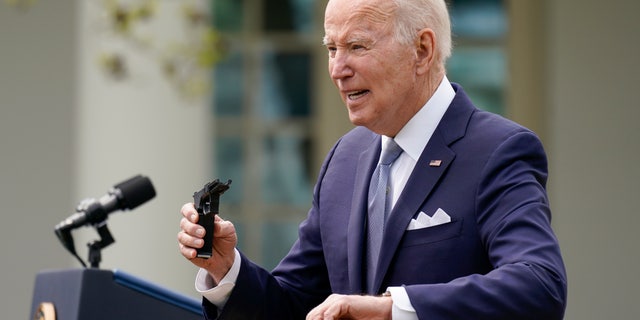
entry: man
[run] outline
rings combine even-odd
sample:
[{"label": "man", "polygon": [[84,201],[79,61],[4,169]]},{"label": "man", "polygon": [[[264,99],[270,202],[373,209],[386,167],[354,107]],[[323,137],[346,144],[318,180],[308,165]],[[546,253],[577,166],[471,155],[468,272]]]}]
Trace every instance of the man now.
[{"label": "man", "polygon": [[[314,191],[313,204],[306,219],[299,227],[299,238],[289,253],[271,273],[254,264],[235,249],[237,241],[233,224],[217,217],[214,233],[214,257],[207,260],[195,258],[196,249],[202,246],[205,234],[197,224],[197,215],[191,203],[183,206],[179,244],[182,255],[201,268],[196,280],[207,318],[254,319],[426,319],[562,319],[566,301],[566,276],[557,240],[550,226],[550,212],[545,189],[547,170],[546,157],[539,139],[530,131],[501,117],[475,109],[460,86],[450,83],[445,74],[445,61],[450,56],[451,42],[449,18],[444,0],[330,0],[326,6],[324,42],[329,54],[329,72],[348,110],[350,121],[358,127],[339,139],[324,161]],[[382,152],[397,145],[400,153],[396,160],[380,160],[383,164],[391,162],[389,173],[377,167]]]}]

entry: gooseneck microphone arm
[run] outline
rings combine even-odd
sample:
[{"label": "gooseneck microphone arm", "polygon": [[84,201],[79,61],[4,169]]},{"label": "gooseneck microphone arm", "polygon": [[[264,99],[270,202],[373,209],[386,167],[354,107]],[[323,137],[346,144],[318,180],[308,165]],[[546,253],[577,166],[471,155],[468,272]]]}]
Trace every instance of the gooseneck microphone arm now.
[{"label": "gooseneck microphone arm", "polygon": [[74,240],[70,229],[60,229],[56,228],[55,231],[56,236],[57,236],[65,248],[79,261],[82,266],[86,268],[86,264],[85,263],[76,252],[74,244]]},{"label": "gooseneck microphone arm", "polygon": [[87,199],[80,202],[76,209],[76,213],[56,225],[54,229],[56,235],[62,243],[65,248],[86,268],[86,265],[76,252],[71,231],[77,228],[89,225],[95,227],[101,239],[94,241],[88,244],[89,250],[89,259],[92,268],[98,268],[101,260],[101,249],[115,242],[110,232],[107,227],[106,222],[109,214],[118,210],[130,210],[142,204],[156,196],[155,190],[150,180],[146,177],[138,175],[116,185],[105,195],[98,200],[92,199]]}]

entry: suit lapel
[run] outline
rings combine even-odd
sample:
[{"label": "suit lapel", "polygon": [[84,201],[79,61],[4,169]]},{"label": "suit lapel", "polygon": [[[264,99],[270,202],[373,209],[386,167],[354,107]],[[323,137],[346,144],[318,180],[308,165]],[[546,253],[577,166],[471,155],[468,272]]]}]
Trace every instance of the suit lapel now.
[{"label": "suit lapel", "polygon": [[[465,135],[467,125],[475,109],[461,87],[452,83],[456,95],[422,153],[386,223],[374,287],[379,289],[410,221],[417,213],[447,169],[455,159],[455,153],[448,146]],[[437,165],[430,165],[433,159]]]},{"label": "suit lapel", "polygon": [[348,228],[347,244],[348,256],[348,265],[350,288],[354,294],[364,292],[363,279],[363,264],[364,250],[366,246],[366,224],[368,189],[370,178],[379,157],[381,147],[380,136],[377,136],[371,143],[369,148],[360,155],[356,173],[351,211]]},{"label": "suit lapel", "polygon": [[[425,200],[431,192],[438,181],[455,158],[455,153],[448,148],[437,131],[436,131],[419,159],[396,204],[390,214],[387,223],[386,221],[381,253],[375,283],[378,288],[381,284],[404,233],[411,220],[419,210]],[[430,166],[431,160],[440,160],[440,166]]]}]

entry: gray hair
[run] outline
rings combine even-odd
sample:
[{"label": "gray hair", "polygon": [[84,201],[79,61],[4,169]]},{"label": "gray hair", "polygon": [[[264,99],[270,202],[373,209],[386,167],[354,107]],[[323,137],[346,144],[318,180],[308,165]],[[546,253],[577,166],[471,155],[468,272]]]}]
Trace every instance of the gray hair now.
[{"label": "gray hair", "polygon": [[416,37],[416,31],[425,28],[431,28],[434,32],[436,36],[436,44],[439,55],[439,58],[443,65],[451,55],[452,47],[451,24],[447,7],[445,0],[393,0],[397,7],[394,22],[396,40],[403,44],[411,45],[415,43]]}]

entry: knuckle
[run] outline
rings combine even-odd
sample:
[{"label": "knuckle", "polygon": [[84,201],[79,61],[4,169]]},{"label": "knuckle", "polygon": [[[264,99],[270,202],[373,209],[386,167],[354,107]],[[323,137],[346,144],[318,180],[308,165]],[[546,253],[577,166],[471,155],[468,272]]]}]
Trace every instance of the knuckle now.
[{"label": "knuckle", "polygon": [[178,241],[180,244],[184,246],[184,245],[188,244],[188,238],[187,240],[188,235],[187,235],[183,232],[182,232],[178,234]]},{"label": "knuckle", "polygon": [[193,203],[186,203],[181,207],[180,211],[182,215],[186,217],[195,211],[195,207],[194,207]]}]

